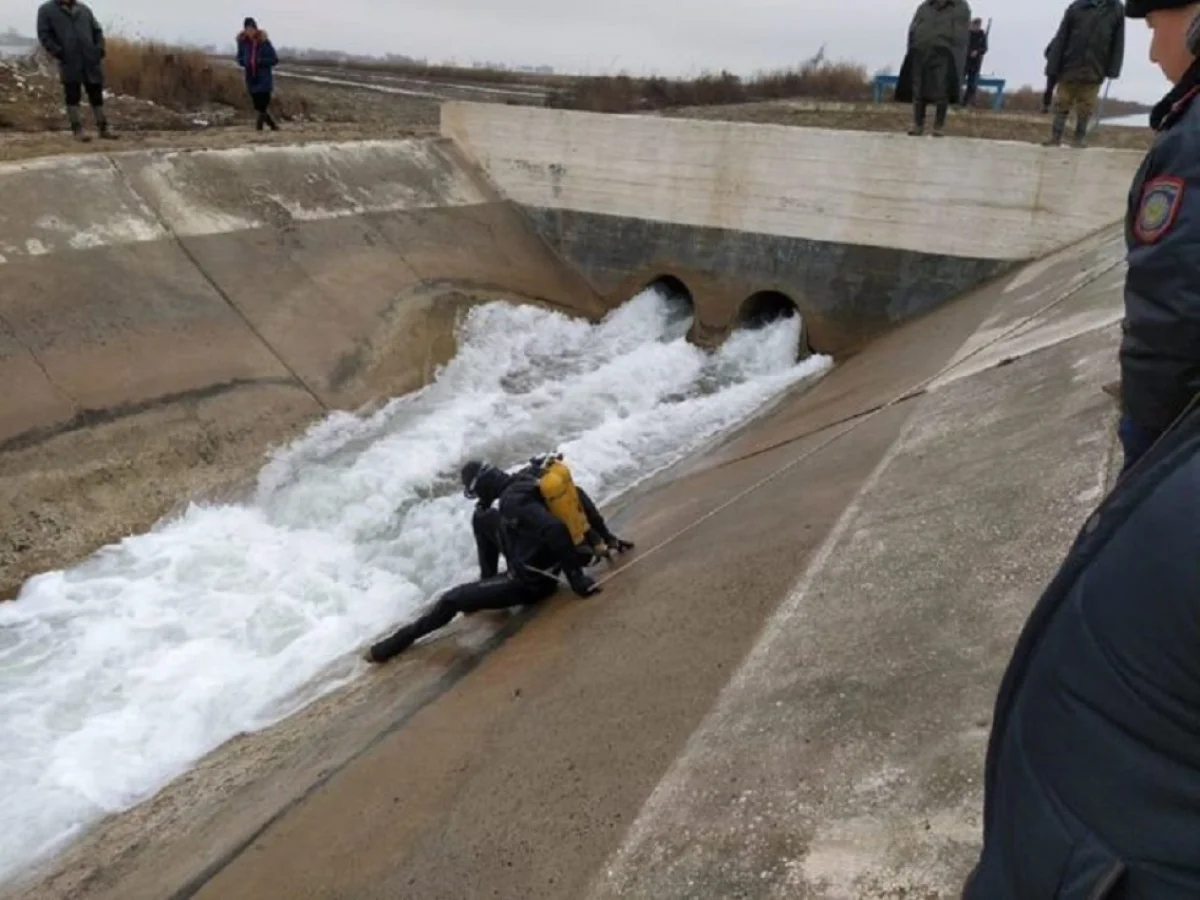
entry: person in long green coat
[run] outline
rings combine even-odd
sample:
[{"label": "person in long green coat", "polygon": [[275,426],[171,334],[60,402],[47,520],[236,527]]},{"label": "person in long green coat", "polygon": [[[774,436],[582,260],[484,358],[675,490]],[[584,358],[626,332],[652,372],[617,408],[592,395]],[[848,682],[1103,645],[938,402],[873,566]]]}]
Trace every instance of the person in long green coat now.
[{"label": "person in long green coat", "polygon": [[914,123],[908,134],[919,135],[924,134],[927,106],[935,105],[934,136],[941,136],[944,132],[949,105],[960,101],[970,38],[971,9],[967,0],[924,0],[918,8],[909,29],[907,54],[899,78],[896,95],[896,101],[913,103]]}]

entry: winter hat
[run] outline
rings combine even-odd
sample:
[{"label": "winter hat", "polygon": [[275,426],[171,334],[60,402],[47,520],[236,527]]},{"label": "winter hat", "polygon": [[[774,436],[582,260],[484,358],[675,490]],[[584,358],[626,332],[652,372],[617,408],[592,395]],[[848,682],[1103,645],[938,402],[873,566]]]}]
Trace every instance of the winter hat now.
[{"label": "winter hat", "polygon": [[256,20],[252,17],[246,17],[243,24],[243,29],[257,29],[257,25]]},{"label": "winter hat", "polygon": [[1197,0],[1126,0],[1126,17],[1136,19],[1144,19],[1148,13],[1162,10],[1182,8],[1192,5]]}]

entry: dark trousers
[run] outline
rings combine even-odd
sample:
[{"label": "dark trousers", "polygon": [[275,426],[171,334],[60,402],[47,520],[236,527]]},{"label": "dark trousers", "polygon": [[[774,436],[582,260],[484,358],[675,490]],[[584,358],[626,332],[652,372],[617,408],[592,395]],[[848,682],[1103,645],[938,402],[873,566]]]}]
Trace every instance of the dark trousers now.
[{"label": "dark trousers", "polygon": [[458,586],[444,593],[423,616],[371,647],[371,657],[378,662],[384,662],[401,653],[422,637],[450,623],[458,614],[525,606],[545,600],[556,592],[558,583],[547,578],[528,582],[519,581],[505,574]]},{"label": "dark trousers", "polygon": [[1118,425],[1118,435],[1121,442],[1124,454],[1123,474],[1133,467],[1154,445],[1160,436],[1138,424],[1127,415],[1123,415]]},{"label": "dark trousers", "polygon": [[980,69],[968,67],[966,74],[966,85],[963,100],[963,106],[972,106],[976,98],[978,87],[978,82],[980,75]]},{"label": "dark trousers", "polygon": [[[923,129],[925,125],[927,108],[929,104],[919,100],[914,103],[914,124],[919,129]],[[935,104],[935,128],[940,129],[944,128],[947,118],[949,105],[947,101]]]},{"label": "dark trousers", "polygon": [[254,108],[257,113],[256,129],[261,130],[265,124],[273,130],[275,130],[277,126],[273,118],[268,111],[272,99],[272,95],[270,91],[264,92],[252,92],[250,95]]},{"label": "dark trousers", "polygon": [[64,84],[65,101],[67,106],[79,106],[85,91],[91,106],[98,107],[103,105],[103,86],[98,84],[75,82],[69,82]]}]

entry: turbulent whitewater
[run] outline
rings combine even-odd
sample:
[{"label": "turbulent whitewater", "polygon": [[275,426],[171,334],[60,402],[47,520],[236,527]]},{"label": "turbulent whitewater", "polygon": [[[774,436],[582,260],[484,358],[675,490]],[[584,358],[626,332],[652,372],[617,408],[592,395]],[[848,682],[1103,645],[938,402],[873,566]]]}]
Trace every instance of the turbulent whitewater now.
[{"label": "turbulent whitewater", "polygon": [[510,466],[543,449],[563,450],[578,482],[604,503],[745,419],[784,389],[828,369],[827,357],[794,362],[800,324],[797,317],[733,335],[717,352],[703,352],[684,340],[690,321],[667,297],[648,290],[596,325],[526,306],[491,304],[474,308],[460,326],[458,353],[430,386],[365,415],[333,414],[266,462],[251,496],[239,504],[193,506],[150,532],[108,547],[75,568],[42,575],[28,582],[15,602],[0,605],[0,879],[6,879],[99,819],[141,801],[219,744],[240,732],[262,728],[339,683],[329,665],[388,627],[413,616],[436,590],[473,573],[468,502],[461,497],[456,473],[467,458],[482,457]]}]

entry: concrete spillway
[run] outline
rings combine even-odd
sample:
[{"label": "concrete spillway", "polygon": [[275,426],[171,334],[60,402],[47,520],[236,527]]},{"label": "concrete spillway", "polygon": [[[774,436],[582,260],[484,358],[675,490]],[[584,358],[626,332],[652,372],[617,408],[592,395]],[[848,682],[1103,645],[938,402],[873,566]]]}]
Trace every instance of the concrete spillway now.
[{"label": "concrete spillway", "polygon": [[[457,314],[483,299],[517,300],[597,319],[646,285],[666,279],[691,294],[698,343],[719,343],[758,296],[782,296],[802,312],[810,345],[842,363],[819,386],[623,503],[615,519],[656,555],[620,578],[597,604],[557,604],[488,657],[510,628],[486,620],[262,734],[238,739],[146,805],[95,830],[49,870],[28,897],[478,896],[653,896],[732,895],[766,883],[778,895],[863,896],[862,890],[946,891],[969,858],[981,725],[1005,641],[1107,463],[1102,400],[1087,386],[1111,356],[1120,245],[1104,227],[1118,219],[1136,154],[1050,152],[1027,146],[449,105],[442,140],[70,158],[0,168],[0,377],[19,388],[0,400],[0,490],[9,545],[0,549],[6,586],[148,524],[194,492],[228,488],[257,467],[262,452],[333,409],[351,409],[419,387],[453,352]],[[1037,466],[1006,474],[1018,495],[982,491],[1003,520],[979,531],[939,512],[939,491],[954,490],[958,508],[972,510],[988,465],[1046,442]],[[921,575],[950,569],[929,543],[1005,576],[1005,603],[974,619],[955,611],[972,593]],[[1074,424],[1049,436],[1038,416],[1066,396]],[[930,691],[887,706],[890,687],[920,682]],[[1045,497],[1062,515],[1043,526],[1030,523]],[[900,840],[918,819],[931,823],[922,842]],[[918,872],[908,854],[921,851],[939,862]],[[904,737],[881,751],[879,728]]]},{"label": "concrete spillway", "polygon": [[[695,338],[714,344],[766,294],[799,307],[812,348],[839,356],[1010,266],[1081,238],[1111,220],[1137,157],[1130,153],[1048,154],[1026,145],[978,141],[914,142],[893,136],[452,104],[444,109],[444,139],[182,153],[150,152],[56,159],[0,166],[0,261],[0,378],[7,387],[0,409],[0,532],[0,592],[10,592],[27,575],[149,524],[180,498],[226,486],[270,444],[326,411],[412,390],[452,353],[454,316],[474,300],[499,297],[531,300],[593,318],[665,277],[690,292],[696,308]],[[133,446],[140,465],[126,465]]]}]

